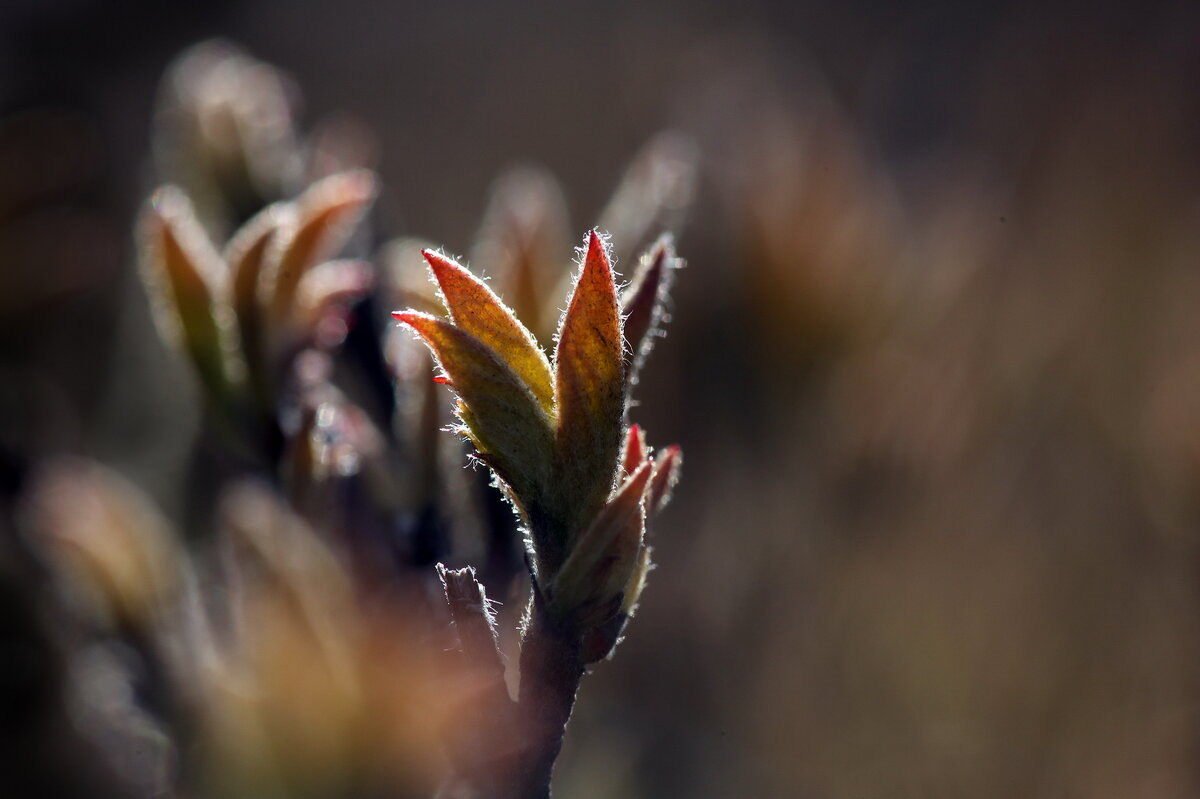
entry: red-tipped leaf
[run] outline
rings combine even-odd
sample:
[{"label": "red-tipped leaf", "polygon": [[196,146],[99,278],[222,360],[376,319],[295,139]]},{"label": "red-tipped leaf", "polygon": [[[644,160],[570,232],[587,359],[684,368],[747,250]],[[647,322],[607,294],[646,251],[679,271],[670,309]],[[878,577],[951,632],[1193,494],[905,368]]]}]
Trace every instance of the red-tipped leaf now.
[{"label": "red-tipped leaf", "polygon": [[589,234],[583,266],[560,327],[554,365],[557,414],[556,441],[560,508],[570,536],[597,512],[610,493],[618,464],[625,397],[625,369],[623,360],[621,324],[614,279],[605,242],[595,230]]},{"label": "red-tipped leaf", "polygon": [[465,408],[461,415],[479,452],[521,498],[540,497],[546,484],[553,450],[551,422],[528,387],[494,351],[476,337],[437,317],[412,311],[393,313],[396,319],[414,329],[430,348]]},{"label": "red-tipped leaf", "polygon": [[425,250],[423,254],[441,290],[444,302],[454,324],[474,336],[493,349],[528,386],[548,415],[554,415],[554,402],[551,371],[548,360],[533,336],[485,283],[455,261],[435,251]]},{"label": "red-tipped leaf", "polygon": [[622,453],[622,465],[624,474],[630,475],[647,460],[648,456],[645,433],[634,423],[630,427],[626,437]]}]

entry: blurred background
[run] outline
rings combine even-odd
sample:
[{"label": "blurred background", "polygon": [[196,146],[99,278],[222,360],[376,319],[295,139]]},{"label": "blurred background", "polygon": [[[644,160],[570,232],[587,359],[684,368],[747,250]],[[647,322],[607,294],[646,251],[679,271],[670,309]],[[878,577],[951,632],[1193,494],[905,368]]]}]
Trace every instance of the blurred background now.
[{"label": "blurred background", "polygon": [[[1190,797],[1200,793],[1200,19],[1193,2],[756,2],[482,2],[5,0],[0,22],[0,535],[24,541],[33,476],[56,456],[86,456],[122,474],[177,528],[197,536],[196,449],[207,433],[195,378],[182,358],[159,340],[137,268],[134,220],[154,185],[172,176],[155,144],[168,70],[185,47],[218,36],[282,71],[298,129],[337,138],[381,178],[367,251],[397,237],[420,237],[460,254],[472,252],[497,179],[513,166],[534,166],[557,179],[570,217],[562,268],[648,140],[669,129],[695,164],[668,329],[642,373],[634,416],[657,446],[679,441],[688,458],[674,502],[653,525],[656,569],[619,653],[586,677],[555,778],[559,797]],[[70,762],[86,787],[91,749],[72,749],[49,716],[55,687],[40,640],[56,635],[20,546],[6,543],[2,558],[0,795],[33,796],[36,769]],[[59,795],[97,795],[59,784]]]}]

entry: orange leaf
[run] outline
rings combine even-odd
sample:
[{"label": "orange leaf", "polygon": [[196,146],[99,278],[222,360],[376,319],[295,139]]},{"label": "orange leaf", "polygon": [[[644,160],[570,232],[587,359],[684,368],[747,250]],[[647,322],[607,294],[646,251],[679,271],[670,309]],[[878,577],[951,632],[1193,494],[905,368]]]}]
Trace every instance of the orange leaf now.
[{"label": "orange leaf", "polygon": [[572,534],[594,516],[611,492],[619,457],[625,397],[625,371],[623,359],[621,324],[614,279],[605,244],[596,231],[591,231],[581,273],[560,326],[555,361],[556,404],[558,412],[556,436],[557,496],[556,509],[562,516],[566,536]]},{"label": "orange leaf", "polygon": [[552,379],[549,362],[533,336],[484,282],[458,263],[433,250],[424,250],[424,255],[442,291],[443,299],[452,320],[457,327],[473,335],[496,352],[500,357],[527,385],[548,415],[554,414]]},{"label": "orange leaf", "polygon": [[493,350],[473,335],[431,315],[410,311],[393,313],[395,318],[413,328],[431,349],[466,409],[461,415],[479,452],[524,502],[541,497],[548,482],[553,446],[551,421],[529,388]]}]

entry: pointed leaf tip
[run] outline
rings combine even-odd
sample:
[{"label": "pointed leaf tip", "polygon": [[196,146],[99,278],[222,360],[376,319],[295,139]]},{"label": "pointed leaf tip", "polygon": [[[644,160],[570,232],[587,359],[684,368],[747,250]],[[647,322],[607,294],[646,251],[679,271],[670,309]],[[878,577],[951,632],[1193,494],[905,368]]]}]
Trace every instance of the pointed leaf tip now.
[{"label": "pointed leaf tip", "polygon": [[622,464],[625,475],[631,474],[647,460],[648,455],[644,431],[641,430],[637,424],[632,424],[625,441],[622,456]]},{"label": "pointed leaf tip", "polygon": [[485,283],[457,262],[436,251],[425,248],[422,252],[441,290],[443,301],[455,325],[473,335],[495,351],[506,364],[524,381],[549,416],[554,414],[553,383],[548,359],[530,332]]},{"label": "pointed leaf tip", "polygon": [[625,315],[624,334],[633,355],[633,375],[640,370],[653,346],[656,331],[660,329],[666,316],[664,304],[671,285],[674,269],[678,267],[679,261],[675,254],[672,237],[667,233],[648,251],[642,255],[630,283],[621,295],[622,310]]},{"label": "pointed leaf tip", "polygon": [[594,229],[589,234],[582,268],[560,326],[555,359],[555,385],[558,416],[556,442],[559,470],[563,477],[559,489],[560,507],[564,509],[568,528],[580,526],[599,509],[611,490],[620,452],[625,396],[625,372],[622,349],[621,326],[615,284],[605,242]]},{"label": "pointed leaf tip", "polygon": [[607,252],[604,245],[604,241],[598,230],[593,228],[588,232],[589,240],[588,254],[589,258],[596,254],[603,255],[606,264],[608,260]]},{"label": "pointed leaf tip", "polygon": [[661,510],[669,503],[673,489],[679,480],[682,466],[682,449],[677,445],[673,445],[663,450],[655,460],[647,502],[647,512],[655,513]]}]

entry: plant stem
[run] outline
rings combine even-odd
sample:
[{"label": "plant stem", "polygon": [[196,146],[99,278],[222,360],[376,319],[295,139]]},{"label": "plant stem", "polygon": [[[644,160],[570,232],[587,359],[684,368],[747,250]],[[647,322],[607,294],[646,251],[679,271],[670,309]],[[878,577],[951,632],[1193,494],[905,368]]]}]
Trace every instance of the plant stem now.
[{"label": "plant stem", "polygon": [[549,799],[552,770],[562,746],[565,731],[584,669],[578,632],[574,628],[554,623],[547,615],[542,603],[535,593],[529,625],[523,645],[520,662],[521,674],[518,704],[518,715],[525,744],[516,762],[506,799]]}]

